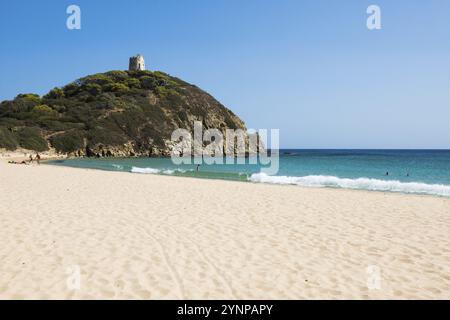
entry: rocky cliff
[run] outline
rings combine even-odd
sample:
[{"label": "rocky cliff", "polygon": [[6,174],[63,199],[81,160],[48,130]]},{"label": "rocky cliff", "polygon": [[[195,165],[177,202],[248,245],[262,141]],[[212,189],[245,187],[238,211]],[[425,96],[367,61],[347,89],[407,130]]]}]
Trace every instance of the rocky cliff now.
[{"label": "rocky cliff", "polygon": [[98,157],[121,156],[169,156],[172,145],[170,141],[172,132],[178,128],[192,129],[193,121],[201,121],[204,129],[216,128],[224,132],[226,128],[246,130],[244,122],[210,95],[193,85],[161,72],[141,71],[112,71],[85,77],[60,88],[55,88],[42,97],[34,94],[20,94],[14,100],[0,102],[0,147],[12,150],[22,148],[38,151],[53,149],[59,153],[75,156],[94,156]]}]

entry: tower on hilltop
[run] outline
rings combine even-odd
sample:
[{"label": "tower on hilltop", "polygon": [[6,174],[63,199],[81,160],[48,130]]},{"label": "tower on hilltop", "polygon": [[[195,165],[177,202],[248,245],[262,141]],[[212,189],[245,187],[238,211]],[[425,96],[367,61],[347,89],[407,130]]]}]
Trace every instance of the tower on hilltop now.
[{"label": "tower on hilltop", "polygon": [[136,71],[145,70],[145,63],[144,58],[142,55],[138,54],[138,55],[129,58],[129,70],[132,71]]}]

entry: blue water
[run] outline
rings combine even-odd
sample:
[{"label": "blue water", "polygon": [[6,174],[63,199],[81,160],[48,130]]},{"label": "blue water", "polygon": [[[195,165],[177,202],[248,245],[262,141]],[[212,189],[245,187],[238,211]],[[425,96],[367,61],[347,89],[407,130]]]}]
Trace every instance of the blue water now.
[{"label": "blue water", "polygon": [[253,164],[213,165],[202,164],[197,172],[195,164],[174,165],[170,158],[132,158],[74,159],[51,161],[52,164],[86,168],[139,173],[159,174],[245,181],[264,183],[288,184],[317,187],[327,187],[383,191],[425,194],[450,197],[450,150],[280,150],[279,172],[275,175],[269,176],[260,172],[261,166]]}]

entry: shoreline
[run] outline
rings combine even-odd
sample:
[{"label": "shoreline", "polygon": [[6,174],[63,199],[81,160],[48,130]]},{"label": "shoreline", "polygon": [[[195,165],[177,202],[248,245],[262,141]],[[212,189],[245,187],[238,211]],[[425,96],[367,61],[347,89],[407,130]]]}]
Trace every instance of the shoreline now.
[{"label": "shoreline", "polygon": [[[263,184],[277,186],[287,186],[304,188],[323,189],[339,190],[356,191],[406,195],[413,195],[427,197],[432,197],[448,199],[450,196],[420,192],[393,191],[389,190],[375,190],[359,188],[338,187],[328,186],[306,186],[293,183],[282,183],[262,182],[246,180],[247,181],[242,180],[189,176],[177,175],[177,177],[205,180],[231,181],[238,182],[249,182],[253,184]],[[143,173],[111,170],[99,168],[84,168],[53,164],[48,162],[59,160],[84,159],[90,159],[84,157],[80,158],[76,157],[71,157],[61,154],[57,154],[53,149],[39,154],[41,155],[41,163],[54,166],[78,169],[87,169],[114,172],[132,173],[145,175],[150,174],[161,176],[174,176],[170,174],[152,173]],[[0,161],[7,163],[7,161],[20,161],[24,160],[28,162],[29,155],[35,155],[36,152],[24,149],[20,149],[15,151],[11,151],[0,149]],[[447,187],[446,185],[425,183],[423,182],[411,181],[410,183],[422,184],[432,186],[440,186]],[[112,159],[126,159],[130,157],[118,157]],[[397,180],[381,180],[379,181],[397,182]],[[110,160],[113,158],[101,158],[105,160]],[[373,178],[368,178],[360,177],[366,179],[373,180]],[[146,157],[134,157],[137,158],[148,158]],[[162,159],[167,157],[158,157]],[[409,182],[399,182],[402,183],[407,183]]]},{"label": "shoreline", "polygon": [[[9,165],[0,160],[0,239],[4,245],[0,248],[3,272],[0,276],[0,298],[9,299],[31,298],[76,299],[317,299],[450,299],[450,240],[447,233],[450,228],[450,199],[417,195],[342,189],[310,188],[286,185],[284,189],[268,184],[246,184],[233,181],[202,179],[202,183],[192,179],[96,170],[47,165]],[[80,267],[81,289],[73,290],[67,287],[69,268]],[[381,289],[370,289],[367,284],[374,266],[380,269]]]},{"label": "shoreline", "polygon": [[[97,168],[86,168],[64,165],[60,165],[44,162],[50,162],[56,160],[61,160],[74,159],[72,158],[63,158],[65,159],[57,158],[53,159],[49,158],[42,161],[43,164],[78,169],[87,169],[104,171],[109,172],[120,172],[133,174],[146,175],[154,175],[170,177],[176,177],[206,180],[228,181],[239,182],[245,182],[253,184],[263,184],[277,186],[288,186],[300,188],[326,189],[337,190],[359,191],[366,192],[372,192],[393,194],[410,195],[429,197],[446,198],[450,198],[450,196],[444,195],[435,194],[431,194],[416,192],[395,191],[385,190],[376,190],[340,187],[326,186],[305,186],[292,183],[280,183],[262,182],[247,180],[224,179],[211,177],[190,176],[176,175],[160,173],[145,173],[126,171],[111,170],[107,169]],[[432,186],[442,186],[446,187],[445,185],[435,184],[426,184]],[[414,183],[425,184],[427,183],[413,181],[408,183]],[[387,181],[391,181],[393,182],[398,180],[385,180]],[[104,160],[110,160],[109,158]]]}]

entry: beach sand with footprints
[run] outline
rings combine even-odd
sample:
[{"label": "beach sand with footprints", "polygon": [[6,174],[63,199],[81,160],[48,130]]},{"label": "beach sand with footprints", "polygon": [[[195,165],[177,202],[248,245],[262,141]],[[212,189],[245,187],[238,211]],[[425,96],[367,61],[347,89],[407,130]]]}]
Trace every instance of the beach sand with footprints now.
[{"label": "beach sand with footprints", "polygon": [[143,299],[337,299],[352,298],[361,299],[450,298],[450,199],[428,196],[274,185],[100,171],[43,165],[13,165],[3,159],[0,163],[0,299],[111,299],[120,298]]}]

